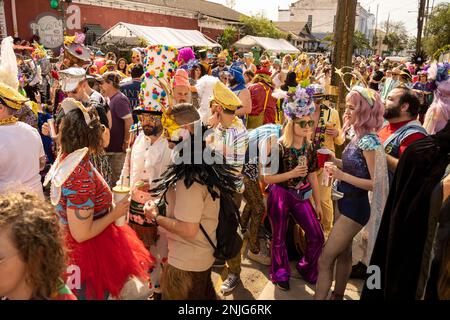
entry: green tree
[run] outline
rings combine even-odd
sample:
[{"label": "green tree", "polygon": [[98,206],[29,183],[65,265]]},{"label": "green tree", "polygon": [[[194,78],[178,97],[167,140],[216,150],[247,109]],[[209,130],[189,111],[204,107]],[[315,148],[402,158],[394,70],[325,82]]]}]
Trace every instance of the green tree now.
[{"label": "green tree", "polygon": [[416,51],[417,38],[415,37],[411,37],[408,39],[407,48],[407,49]]},{"label": "green tree", "polygon": [[426,36],[423,42],[424,48],[427,54],[431,56],[438,50],[446,45],[450,44],[450,3],[441,3],[434,8],[431,14],[425,27],[425,32]]},{"label": "green tree", "polygon": [[218,41],[224,49],[229,48],[237,39],[237,30],[232,26],[227,26],[224,30],[223,34],[219,37]]},{"label": "green tree", "polygon": [[357,30],[354,34],[353,45],[353,50],[359,50],[372,49],[370,45],[370,43],[366,36],[361,32]]},{"label": "green tree", "polygon": [[241,16],[241,21],[240,21],[242,25],[241,30],[242,35],[250,35],[263,37],[276,38],[280,38],[287,39],[287,33],[285,33],[276,28],[272,21],[266,18],[261,14],[253,16]]},{"label": "green tree", "polygon": [[393,21],[389,22],[387,21],[382,24],[387,34],[383,40],[383,44],[387,45],[388,51],[397,53],[403,50],[407,47],[408,41],[408,36],[404,22],[399,22]]}]

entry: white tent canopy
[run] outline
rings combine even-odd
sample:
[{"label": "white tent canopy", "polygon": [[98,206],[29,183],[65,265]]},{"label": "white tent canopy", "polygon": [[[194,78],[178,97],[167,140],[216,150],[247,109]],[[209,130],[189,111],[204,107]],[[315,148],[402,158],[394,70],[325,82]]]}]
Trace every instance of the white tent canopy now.
[{"label": "white tent canopy", "polygon": [[215,47],[220,47],[220,45],[208,38],[199,31],[197,30],[190,30],[176,29],[164,27],[156,27],[136,25],[120,22],[106,32],[96,41],[97,45],[124,43],[131,46],[138,46],[140,43],[140,39],[146,40],[148,45],[166,45],[178,48],[195,46],[212,48]]},{"label": "white tent canopy", "polygon": [[300,53],[300,50],[295,47],[286,40],[282,39],[276,39],[264,37],[249,36],[245,36],[233,45],[238,48],[248,49],[252,47],[257,46],[262,47],[263,49],[271,51],[275,53]]}]

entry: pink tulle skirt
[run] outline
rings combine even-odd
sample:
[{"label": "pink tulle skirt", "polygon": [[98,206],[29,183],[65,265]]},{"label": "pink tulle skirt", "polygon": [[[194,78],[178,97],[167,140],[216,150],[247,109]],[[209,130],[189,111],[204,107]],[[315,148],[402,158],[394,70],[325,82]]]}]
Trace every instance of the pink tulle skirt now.
[{"label": "pink tulle skirt", "polygon": [[86,290],[86,298],[98,300],[104,299],[106,292],[116,298],[120,296],[120,293],[125,283],[133,276],[145,281],[149,279],[148,270],[153,267],[154,259],[133,230],[127,225],[121,227],[111,224],[99,235],[91,239],[81,243],[76,242],[68,231],[65,239],[69,249],[70,264],[78,266],[81,272],[81,284]]}]

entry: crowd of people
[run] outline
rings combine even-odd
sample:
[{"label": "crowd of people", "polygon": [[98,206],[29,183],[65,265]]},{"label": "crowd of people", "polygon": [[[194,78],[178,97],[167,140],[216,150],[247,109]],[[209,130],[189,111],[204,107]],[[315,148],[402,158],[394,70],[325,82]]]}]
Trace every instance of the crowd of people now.
[{"label": "crowd of people", "polygon": [[[255,60],[253,52],[238,52],[180,49],[160,45],[114,53],[94,52],[85,47],[83,34],[65,38],[63,52],[55,59],[41,45],[18,46],[10,36],[3,40],[1,49],[0,84],[0,297],[7,299],[188,299],[218,299],[211,278],[213,268],[227,268],[227,277],[220,287],[221,294],[230,294],[240,283],[242,256],[267,267],[267,274],[278,290],[290,290],[292,243],[297,257],[296,270],[305,281],[315,286],[315,299],[343,300],[350,276],[366,278],[368,265],[377,265],[381,271],[381,289],[364,286],[361,299],[450,299],[449,279],[450,109],[450,64],[427,61],[424,57],[396,63],[377,57],[354,57],[352,66],[334,70],[326,55],[283,55],[267,52]],[[338,110],[336,86],[330,85],[333,73],[342,79],[352,76],[344,104]],[[244,251],[242,237],[248,242],[248,252]]]}]

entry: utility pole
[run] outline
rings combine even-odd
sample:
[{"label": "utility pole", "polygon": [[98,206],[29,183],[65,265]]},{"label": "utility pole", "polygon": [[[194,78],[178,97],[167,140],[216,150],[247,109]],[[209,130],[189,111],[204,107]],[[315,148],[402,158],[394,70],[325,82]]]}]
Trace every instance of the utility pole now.
[{"label": "utility pole", "polygon": [[[336,43],[333,54],[333,70],[335,68],[339,69],[348,66],[352,67],[353,43],[354,33],[356,16],[357,0],[343,0],[338,1],[337,8],[335,30],[335,43]],[[337,109],[340,113],[342,115],[345,108],[345,99],[347,91],[339,76],[333,72],[332,81],[331,80],[332,86],[336,87],[338,96],[337,101]],[[347,85],[350,85],[351,76],[347,74],[344,78]],[[345,72],[349,71],[348,69],[343,71]]]},{"label": "utility pole", "polygon": [[[374,34],[374,39],[373,44],[377,47],[379,47],[377,32],[378,24],[378,16],[379,8],[379,4],[377,4],[376,14],[376,18]],[[376,51],[378,51],[377,49]]]},{"label": "utility pole", "polygon": [[419,0],[419,4],[418,21],[417,41],[416,44],[416,53],[420,52],[422,43],[422,35],[424,19],[425,12],[425,8],[426,0]]},{"label": "utility pole", "polygon": [[425,22],[424,26],[425,26],[424,36],[426,37],[428,33],[427,29],[428,19],[428,18],[430,14],[430,8],[429,4],[430,6],[429,0],[426,0],[426,9],[425,18]]}]

